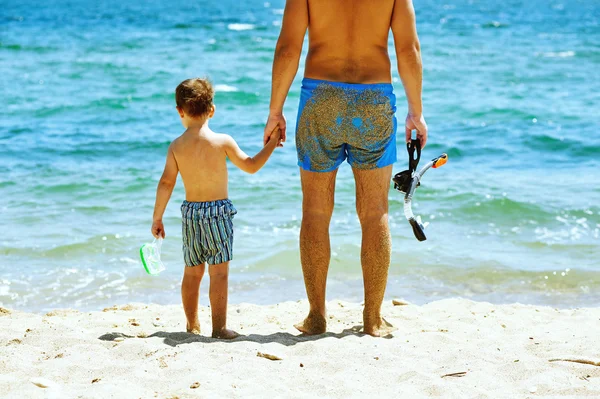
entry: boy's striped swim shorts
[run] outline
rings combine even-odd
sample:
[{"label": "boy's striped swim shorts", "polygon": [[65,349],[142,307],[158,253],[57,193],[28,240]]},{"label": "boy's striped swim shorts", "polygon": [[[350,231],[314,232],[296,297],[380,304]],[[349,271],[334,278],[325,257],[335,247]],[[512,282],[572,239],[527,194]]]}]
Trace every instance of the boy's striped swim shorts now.
[{"label": "boy's striped swim shorts", "polygon": [[182,217],[183,249],[184,261],[186,266],[195,266],[207,263],[211,265],[218,264],[232,260],[233,254],[233,218],[237,211],[229,199],[204,202],[194,202],[184,201],[181,207]]}]

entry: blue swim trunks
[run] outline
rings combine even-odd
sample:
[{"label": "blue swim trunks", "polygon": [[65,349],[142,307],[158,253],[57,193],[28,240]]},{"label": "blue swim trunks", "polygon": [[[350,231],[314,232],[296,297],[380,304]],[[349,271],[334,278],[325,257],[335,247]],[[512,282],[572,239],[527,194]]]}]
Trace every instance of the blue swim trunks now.
[{"label": "blue swim trunks", "polygon": [[182,217],[183,251],[185,265],[189,267],[205,264],[214,265],[232,260],[233,254],[233,218],[237,211],[229,199],[206,202],[192,202],[184,201],[181,207]]},{"label": "blue swim trunks", "polygon": [[395,117],[396,105],[396,98],[391,84],[352,84],[303,78],[296,132],[296,142],[299,166],[308,171],[327,172],[336,170],[346,158],[353,168],[362,169],[371,169],[380,168],[393,164],[396,160],[396,136],[397,122]]}]

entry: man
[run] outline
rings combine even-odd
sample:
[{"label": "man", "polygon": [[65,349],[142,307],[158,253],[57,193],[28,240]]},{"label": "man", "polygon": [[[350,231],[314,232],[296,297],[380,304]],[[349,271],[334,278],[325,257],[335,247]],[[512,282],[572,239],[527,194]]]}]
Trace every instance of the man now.
[{"label": "man", "polygon": [[364,333],[379,337],[386,326],[380,312],[386,286],[391,250],[391,240],[388,223],[388,196],[393,164],[396,160],[396,138],[395,99],[391,83],[391,65],[388,53],[388,35],[392,29],[398,62],[398,69],[408,101],[408,113],[405,124],[406,142],[410,141],[413,129],[424,147],[427,137],[427,127],[423,116],[421,94],[422,68],[412,0],[287,0],[273,65],[270,111],[263,141],[268,141],[270,133],[278,124],[281,130],[281,143],[286,140],[286,122],[282,109],[298,67],[305,34],[308,28],[309,44],[297,123],[296,140],[303,195],[303,212],[300,239],[301,262],[310,308],[307,318],[295,327],[307,334],[320,334],[326,331],[325,292],[330,256],[329,227],[334,205],[335,178],[339,166],[346,158],[352,167],[356,183],[356,207],[362,230],[361,259],[365,292]]}]

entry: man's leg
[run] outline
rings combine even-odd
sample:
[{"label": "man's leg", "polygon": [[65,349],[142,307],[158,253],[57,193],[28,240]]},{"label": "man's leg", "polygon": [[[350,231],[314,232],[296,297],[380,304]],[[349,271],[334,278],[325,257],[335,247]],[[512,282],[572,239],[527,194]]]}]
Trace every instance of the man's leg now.
[{"label": "man's leg", "polygon": [[334,205],[335,181],[337,170],[330,172],[312,172],[301,169],[301,177],[303,196],[303,212],[300,236],[300,248],[302,268],[310,309],[308,317],[301,323],[296,325],[297,329],[306,334],[320,334],[326,331],[326,315],[325,304],[326,282],[330,258],[330,248],[329,227]]},{"label": "man's leg", "polygon": [[228,295],[228,283],[229,261],[209,266],[210,283],[209,294],[211,307],[212,325],[212,338],[232,339],[238,337],[239,334],[226,328]]},{"label": "man's leg", "polygon": [[365,305],[363,317],[364,323],[364,333],[378,337],[384,325],[380,314],[381,306],[386,288],[391,252],[391,239],[388,222],[388,198],[392,169],[392,165],[383,168],[368,170],[353,169],[356,183],[356,206],[362,229],[361,261],[363,273],[365,296]]},{"label": "man's leg", "polygon": [[198,310],[199,288],[205,269],[205,265],[201,264],[193,267],[185,267],[184,272],[181,289],[182,302],[186,316],[187,322],[186,328],[188,332],[195,334],[200,334],[200,324],[198,318]]}]

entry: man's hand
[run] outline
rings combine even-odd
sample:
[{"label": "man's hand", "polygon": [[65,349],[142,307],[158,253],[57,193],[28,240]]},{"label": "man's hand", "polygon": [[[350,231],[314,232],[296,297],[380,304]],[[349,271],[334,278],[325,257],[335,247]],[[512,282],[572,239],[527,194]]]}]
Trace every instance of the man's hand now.
[{"label": "man's hand", "polygon": [[280,131],[280,135],[278,143],[278,147],[283,147],[282,143],[286,141],[286,121],[285,117],[282,112],[277,114],[270,114],[269,116],[264,130],[263,145],[266,145],[275,129],[278,127]]},{"label": "man's hand", "polygon": [[424,148],[427,141],[427,137],[428,129],[426,122],[423,115],[417,116],[409,113],[406,118],[405,125],[406,141],[407,143],[411,142],[412,138],[412,131],[417,129],[417,137],[421,143],[421,148]]},{"label": "man's hand", "polygon": [[165,237],[165,233],[164,226],[162,220],[155,220],[152,225],[151,230],[152,233],[155,238],[163,238]]}]

